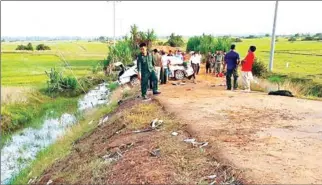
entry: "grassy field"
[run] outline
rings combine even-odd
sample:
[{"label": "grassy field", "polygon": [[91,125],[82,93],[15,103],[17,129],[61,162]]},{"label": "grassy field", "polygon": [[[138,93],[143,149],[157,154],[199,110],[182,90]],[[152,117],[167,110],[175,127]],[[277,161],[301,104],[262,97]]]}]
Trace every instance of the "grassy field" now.
[{"label": "grassy field", "polygon": [[[322,42],[312,41],[300,41],[290,42],[283,38],[279,38],[275,46],[275,50],[273,72],[276,73],[290,75],[295,77],[312,79],[314,82],[322,83],[322,57],[317,55],[322,55]],[[243,39],[243,42],[236,43],[236,48],[239,53],[241,57],[246,57],[245,56],[250,45],[254,45],[257,47],[256,56],[268,66],[270,53],[270,38],[262,38],[260,39]],[[288,69],[286,66],[288,62],[289,64]]]},{"label": "grassy field", "polygon": [[[2,43],[1,48],[2,52],[1,57],[1,62],[2,86],[38,86],[46,83],[46,78],[45,71],[49,71],[52,67],[58,68],[64,71],[64,74],[71,75],[71,72],[60,56],[63,55],[67,61],[75,75],[80,76],[90,73],[93,65],[95,65],[106,57],[108,51],[107,44],[96,42],[88,42],[82,41],[76,42],[49,42],[49,41],[44,44],[52,48],[48,51],[19,52],[15,51],[16,46],[20,44],[26,45],[28,43],[14,42],[8,42]],[[32,42],[34,47],[43,42]]]}]

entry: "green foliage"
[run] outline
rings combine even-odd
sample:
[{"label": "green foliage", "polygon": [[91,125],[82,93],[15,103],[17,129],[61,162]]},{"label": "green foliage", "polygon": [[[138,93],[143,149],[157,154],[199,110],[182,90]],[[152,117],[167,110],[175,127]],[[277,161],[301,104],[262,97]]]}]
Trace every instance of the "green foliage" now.
[{"label": "green foliage", "polygon": [[231,41],[236,42],[242,42],[242,39],[240,38],[235,38]]},{"label": "green foliage", "polygon": [[109,54],[106,60],[103,64],[104,66],[105,67],[111,66],[109,65],[116,62],[121,62],[125,65],[128,65],[132,63],[133,62],[132,53],[131,45],[130,41],[120,41],[116,43],[115,47],[111,45],[109,47]]},{"label": "green foliage", "polygon": [[254,35],[250,35],[244,38],[249,39],[253,39],[257,37]]},{"label": "green foliage", "polygon": [[108,88],[110,91],[114,91],[119,85],[117,82],[113,82],[109,84],[108,83]]},{"label": "green foliage", "polygon": [[306,37],[301,40],[304,41],[311,41],[315,40],[314,37],[310,36],[306,36]]},{"label": "green foliage", "polygon": [[261,61],[257,58],[256,58],[253,65],[252,70],[253,75],[259,77],[264,77],[267,73],[268,71],[266,65]]},{"label": "green foliage", "polygon": [[27,50],[33,51],[34,50],[32,44],[30,43],[28,43],[26,49]]},{"label": "green foliage", "polygon": [[180,47],[184,45],[184,43],[183,39],[181,35],[176,35],[173,33],[172,33],[169,38],[167,42],[167,44],[168,44],[172,47]]},{"label": "green foliage", "polygon": [[290,37],[288,40],[288,41],[293,42],[297,40],[296,37]]},{"label": "green foliage", "polygon": [[77,81],[75,77],[68,76],[66,77],[63,76],[62,72],[57,71],[55,68],[52,68],[50,72],[45,71],[49,79],[47,82],[48,88],[47,86],[47,91],[50,93],[59,92],[63,92],[67,90],[75,90],[77,87]]},{"label": "green foliage", "polygon": [[298,33],[293,36],[297,38],[300,37],[300,34]]},{"label": "green foliage", "polygon": [[24,50],[33,51],[33,47],[31,43],[28,43],[27,46],[23,45],[18,45],[16,49],[17,50]]},{"label": "green foliage", "polygon": [[269,37],[270,35],[269,34],[265,34],[265,37]]},{"label": "green foliage", "polygon": [[102,64],[103,66],[103,61],[99,61],[98,63],[93,65],[92,68],[92,73],[95,74],[97,74],[100,70],[101,72],[103,68]]},{"label": "green foliage", "polygon": [[203,54],[205,54],[209,52],[214,52],[219,50],[224,51],[228,51],[232,43],[232,39],[228,37],[220,37],[216,38],[210,35],[205,35],[205,34],[201,36],[195,36],[190,38],[187,43],[187,51],[199,51]]},{"label": "green foliage", "polygon": [[39,50],[37,51],[42,50],[51,50],[51,48],[50,47],[43,44],[40,44],[36,46],[36,50]]}]

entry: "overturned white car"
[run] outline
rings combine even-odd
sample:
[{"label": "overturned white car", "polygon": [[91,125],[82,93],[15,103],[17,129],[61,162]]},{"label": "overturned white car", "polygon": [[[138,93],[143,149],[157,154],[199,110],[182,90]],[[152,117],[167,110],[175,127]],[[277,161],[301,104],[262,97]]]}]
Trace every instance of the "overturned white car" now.
[{"label": "overturned white car", "polygon": [[189,62],[185,67],[184,65],[184,61],[177,57],[173,56],[169,56],[168,58],[170,62],[169,69],[170,72],[169,77],[173,78],[177,80],[181,80],[185,77],[190,79],[194,72],[192,67],[191,66]]},{"label": "overturned white car", "polygon": [[121,70],[118,75],[118,81],[120,85],[123,85],[129,83],[133,86],[135,86],[139,84],[140,82],[137,75],[138,71],[137,70],[137,61],[135,60],[131,66],[124,66],[123,63],[119,62],[117,62],[113,65],[118,66],[122,69]]},{"label": "overturned white car", "polygon": [[[169,69],[170,72],[169,77],[177,80],[181,80],[185,78],[186,77],[190,79],[194,72],[193,69],[189,63],[187,66],[183,66],[183,61],[180,59],[176,57],[169,56],[169,58],[168,58],[170,62]],[[124,66],[123,63],[119,62],[114,63],[114,66],[117,66],[121,68],[121,70],[118,75],[118,81],[120,85],[123,85],[129,83],[133,86],[137,86],[140,82],[137,75],[138,71],[137,70],[137,61],[135,60],[132,65],[128,66]]]}]

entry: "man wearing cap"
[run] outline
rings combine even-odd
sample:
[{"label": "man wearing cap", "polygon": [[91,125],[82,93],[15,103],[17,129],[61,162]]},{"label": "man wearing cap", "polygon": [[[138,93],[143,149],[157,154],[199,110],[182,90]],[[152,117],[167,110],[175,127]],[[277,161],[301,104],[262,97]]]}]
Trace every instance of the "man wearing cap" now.
[{"label": "man wearing cap", "polygon": [[141,43],[140,46],[140,54],[138,55],[137,62],[138,74],[138,78],[141,79],[141,91],[143,100],[147,100],[148,99],[147,95],[148,83],[149,79],[153,84],[152,86],[153,88],[153,94],[156,95],[160,94],[161,93],[157,91],[158,87],[157,78],[154,67],[155,62],[152,55],[147,51],[147,48],[145,43]]}]

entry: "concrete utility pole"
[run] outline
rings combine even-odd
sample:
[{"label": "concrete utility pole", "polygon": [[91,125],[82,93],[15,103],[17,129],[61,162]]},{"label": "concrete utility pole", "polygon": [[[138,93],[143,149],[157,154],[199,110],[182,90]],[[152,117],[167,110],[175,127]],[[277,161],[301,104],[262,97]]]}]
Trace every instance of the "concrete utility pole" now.
[{"label": "concrete utility pole", "polygon": [[114,32],[113,30],[114,38],[114,42],[113,43],[115,48],[115,41],[116,43],[115,34],[115,28],[116,30],[115,25],[116,20],[114,19],[116,19],[115,14],[115,5],[116,1],[113,1],[113,26]]},{"label": "concrete utility pole", "polygon": [[269,69],[270,73],[273,69],[274,52],[275,48],[275,38],[276,40],[275,33],[276,23],[277,17],[278,5],[278,1],[276,1],[275,6],[275,11],[274,18],[273,27],[271,39],[271,47],[270,56]]}]

